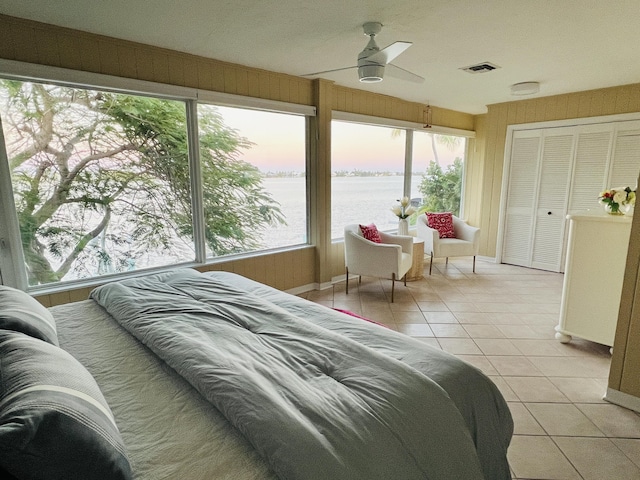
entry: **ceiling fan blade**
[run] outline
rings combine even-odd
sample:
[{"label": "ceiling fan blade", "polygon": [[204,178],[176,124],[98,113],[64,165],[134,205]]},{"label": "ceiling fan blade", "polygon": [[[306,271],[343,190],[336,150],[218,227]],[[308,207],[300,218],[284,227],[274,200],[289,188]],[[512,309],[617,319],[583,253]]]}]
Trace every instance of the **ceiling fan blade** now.
[{"label": "ceiling fan blade", "polygon": [[390,76],[404,80],[410,81],[416,83],[422,83],[426,80],[420,76],[402,68],[392,64],[388,64],[386,70],[386,74]]},{"label": "ceiling fan blade", "polygon": [[383,64],[387,64],[397,57],[413,44],[410,42],[399,41],[393,43],[373,54],[362,60],[370,61],[376,63]]},{"label": "ceiling fan blade", "polygon": [[358,69],[357,65],[353,66],[335,69],[317,72],[300,75],[304,77],[313,76],[340,71],[342,71],[352,69]]}]

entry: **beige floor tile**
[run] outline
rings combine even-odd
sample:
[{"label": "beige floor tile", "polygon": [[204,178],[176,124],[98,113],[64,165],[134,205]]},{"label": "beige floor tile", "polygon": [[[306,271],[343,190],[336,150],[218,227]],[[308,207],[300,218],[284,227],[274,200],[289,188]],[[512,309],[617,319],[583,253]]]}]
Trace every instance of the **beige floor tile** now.
[{"label": "beige floor tile", "polygon": [[514,422],[514,435],[546,435],[545,431],[525,406],[525,405],[519,402],[510,402],[508,403]]},{"label": "beige floor tile", "polygon": [[443,350],[453,354],[481,355],[482,353],[473,340],[469,339],[461,338],[443,338],[438,339],[439,342]]},{"label": "beige floor tile", "polygon": [[640,439],[611,438],[611,440],[636,466],[640,467]]},{"label": "beige floor tile", "polygon": [[457,324],[458,322],[456,317],[452,313],[447,311],[448,312],[423,312],[426,318],[429,323],[452,323]]},{"label": "beige floor tile", "polygon": [[464,324],[490,324],[491,322],[489,316],[492,314],[477,312],[453,312],[455,316],[459,323]]},{"label": "beige floor tile", "polygon": [[513,313],[507,312],[502,313],[498,312],[493,313],[489,313],[489,323],[496,325],[523,325],[521,315]]},{"label": "beige floor tile", "polygon": [[480,369],[484,374],[489,375],[499,375],[495,368],[487,358],[486,356],[482,355],[471,355],[457,354],[456,356],[461,359]]},{"label": "beige floor tile", "polygon": [[474,303],[468,302],[464,302],[446,301],[445,299],[445,303],[449,310],[454,313],[473,312],[478,312],[477,308]]},{"label": "beige floor tile", "polygon": [[640,416],[633,411],[614,405],[608,403],[602,404],[587,404],[577,403],[576,406],[606,435],[610,437],[640,438]]},{"label": "beige floor tile", "polygon": [[429,286],[429,291],[419,290],[412,290],[412,295],[414,299],[417,303],[420,302],[440,302],[442,301],[440,297],[437,293],[433,292]]},{"label": "beige floor tile", "polygon": [[[496,339],[504,337],[503,333],[494,325],[472,324],[465,324],[464,327],[468,334],[473,338],[491,338]],[[458,316],[458,320],[460,320]]]},{"label": "beige floor tile", "polygon": [[460,324],[446,323],[440,324],[432,323],[428,323],[433,332],[436,337],[445,337],[466,338],[470,338],[467,332]]},{"label": "beige floor tile", "polygon": [[448,312],[449,310],[446,304],[442,301],[428,301],[426,302],[418,302],[417,305],[421,311],[426,312]]},{"label": "beige floor tile", "polygon": [[606,391],[606,382],[588,378],[557,377],[553,377],[548,379],[571,401],[577,403],[606,403],[603,397]]},{"label": "beige floor tile", "polygon": [[548,308],[542,304],[520,303],[511,303],[509,309],[510,312],[521,314],[541,314],[548,313]]},{"label": "beige floor tile", "polygon": [[519,402],[519,398],[513,390],[505,380],[504,377],[496,376],[488,376],[493,381],[500,391],[507,402]]},{"label": "beige floor tile", "polygon": [[511,339],[511,341],[522,354],[533,356],[566,356],[567,352],[562,348],[562,344],[555,340],[537,339]]},{"label": "beige floor tile", "polygon": [[434,337],[433,333],[428,324],[416,324],[400,323],[396,323],[397,331],[413,337]]},{"label": "beige floor tile", "polygon": [[610,439],[602,438],[560,437],[552,438],[585,480],[636,480],[640,478],[640,470]]},{"label": "beige floor tile", "polygon": [[555,339],[555,335],[556,333],[555,328],[555,324],[551,325],[530,325],[530,327],[534,332],[537,336],[537,338],[544,339]]},{"label": "beige floor tile", "polygon": [[465,295],[461,293],[438,292],[439,297],[441,301],[448,305],[450,303],[456,303],[460,304],[465,303],[472,303],[467,300]]},{"label": "beige floor tile", "polygon": [[[512,339],[537,339],[544,338],[544,336],[535,331],[535,329],[530,326],[526,325],[496,325],[499,330],[503,333],[504,337]],[[551,327],[545,327],[548,328],[552,331]]]},{"label": "beige floor tile", "polygon": [[499,303],[495,301],[494,297],[492,302],[474,302],[479,312],[496,313],[511,313],[510,305],[506,303]]},{"label": "beige floor tile", "polygon": [[522,355],[521,353],[509,339],[494,339],[476,338],[475,342],[485,355]]},{"label": "beige floor tile", "polygon": [[515,376],[513,377],[505,376],[504,379],[514,392],[519,400],[523,402],[539,402],[562,403],[568,403],[569,401],[565,395],[548,379],[543,377],[525,377]]},{"label": "beige floor tile", "polygon": [[426,323],[426,319],[422,312],[418,311],[393,311],[393,317],[396,323],[412,323],[417,324]]},{"label": "beige floor tile", "polygon": [[345,300],[337,300],[339,301],[334,300],[333,307],[350,311],[357,313],[362,311],[361,303],[359,299],[349,299]]},{"label": "beige floor tile", "polygon": [[518,435],[513,437],[508,453],[509,463],[517,478],[528,479],[563,480],[581,480],[580,476],[553,441],[548,436],[528,436]]},{"label": "beige floor tile", "polygon": [[555,403],[524,403],[527,408],[549,435],[593,437],[605,437],[604,433],[574,405],[569,403],[565,404]]},{"label": "beige floor tile", "polygon": [[394,303],[390,303],[389,306],[392,312],[403,311],[403,312],[410,311],[420,311],[420,310],[416,302],[411,298],[410,300],[400,301],[394,298]]},{"label": "beige floor tile", "polygon": [[382,309],[383,310],[371,310],[369,311],[363,308],[362,316],[368,319],[376,321],[382,323],[396,323],[393,315],[390,311]]},{"label": "beige floor tile", "polygon": [[608,377],[609,372],[610,360],[592,357],[587,358],[581,357],[559,357],[529,356],[528,358],[534,363],[545,376],[552,377],[584,377],[601,378]]},{"label": "beige floor tile", "polygon": [[551,314],[545,313],[528,313],[522,314],[518,314],[522,324],[533,326],[534,325],[541,326],[545,326],[554,328],[558,323],[558,315]]},{"label": "beige floor tile", "polygon": [[509,355],[503,356],[489,356],[488,354],[487,358],[496,369],[501,376],[542,376],[541,372],[524,356],[513,356]]},{"label": "beige floor tile", "polygon": [[504,305],[504,303],[500,303],[496,301],[496,295],[491,293],[469,294],[463,292],[468,301],[473,303],[478,304]]}]

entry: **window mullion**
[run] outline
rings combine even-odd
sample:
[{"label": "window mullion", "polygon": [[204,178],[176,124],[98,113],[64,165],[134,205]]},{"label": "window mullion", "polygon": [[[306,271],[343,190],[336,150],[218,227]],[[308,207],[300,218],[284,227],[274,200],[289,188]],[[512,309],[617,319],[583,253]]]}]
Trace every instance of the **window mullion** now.
[{"label": "window mullion", "polygon": [[192,100],[186,102],[186,111],[189,161],[192,204],[193,237],[195,250],[195,261],[201,263],[205,261],[206,257],[205,227],[203,203],[202,174],[200,159],[198,122],[197,111],[197,102]]},{"label": "window mullion", "polygon": [[413,149],[413,129],[405,129],[405,155],[404,178],[404,187],[403,196],[411,197],[411,187],[412,171]]}]

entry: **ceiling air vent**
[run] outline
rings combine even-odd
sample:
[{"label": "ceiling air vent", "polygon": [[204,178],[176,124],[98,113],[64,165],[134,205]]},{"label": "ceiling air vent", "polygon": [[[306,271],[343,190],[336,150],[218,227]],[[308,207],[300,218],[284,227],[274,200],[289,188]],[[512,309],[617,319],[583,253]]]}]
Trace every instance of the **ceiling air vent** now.
[{"label": "ceiling air vent", "polygon": [[481,63],[461,68],[461,70],[474,74],[479,73],[484,73],[489,72],[496,69],[501,67],[496,65],[488,62]]}]

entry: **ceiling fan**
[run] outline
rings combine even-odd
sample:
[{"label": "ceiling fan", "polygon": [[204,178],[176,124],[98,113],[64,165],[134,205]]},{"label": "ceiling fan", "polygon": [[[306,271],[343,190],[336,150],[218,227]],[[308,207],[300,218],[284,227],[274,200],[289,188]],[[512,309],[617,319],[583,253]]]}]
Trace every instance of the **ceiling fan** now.
[{"label": "ceiling fan", "polygon": [[411,46],[411,42],[398,41],[393,43],[382,49],[378,47],[375,41],[375,36],[382,30],[382,24],[378,22],[366,22],[363,26],[364,34],[370,37],[369,41],[363,51],[358,54],[357,61],[357,65],[307,74],[303,76],[314,76],[334,72],[357,68],[360,82],[367,83],[374,83],[382,81],[386,70],[387,74],[393,77],[418,83],[424,82],[424,78],[390,63],[393,60]]}]

